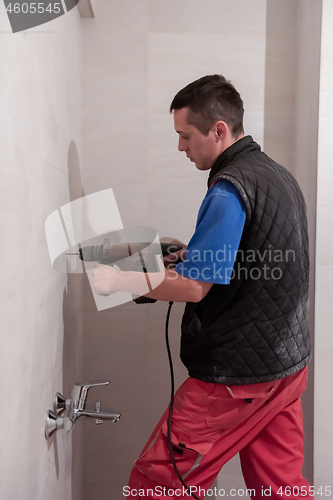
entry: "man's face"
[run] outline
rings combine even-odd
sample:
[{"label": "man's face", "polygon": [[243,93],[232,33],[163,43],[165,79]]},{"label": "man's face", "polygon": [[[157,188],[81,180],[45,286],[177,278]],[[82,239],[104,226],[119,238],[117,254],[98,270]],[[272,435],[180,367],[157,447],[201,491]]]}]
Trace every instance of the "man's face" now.
[{"label": "man's face", "polygon": [[176,131],[179,135],[179,140],[178,149],[185,152],[187,157],[193,162],[199,170],[209,170],[213,165],[216,159],[221,153],[222,145],[213,126],[208,135],[206,136],[199,131],[195,126],[187,123],[188,112],[188,108],[183,108],[179,110],[174,110],[174,126]]}]

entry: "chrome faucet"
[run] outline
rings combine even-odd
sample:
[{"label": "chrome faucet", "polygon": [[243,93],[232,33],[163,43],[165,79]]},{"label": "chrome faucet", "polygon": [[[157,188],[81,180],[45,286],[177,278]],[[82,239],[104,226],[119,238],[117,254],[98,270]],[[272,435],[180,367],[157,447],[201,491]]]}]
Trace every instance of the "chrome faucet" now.
[{"label": "chrome faucet", "polygon": [[101,402],[95,403],[95,409],[86,408],[86,402],[89,389],[97,386],[108,385],[111,381],[101,380],[96,381],[80,381],[75,383],[73,387],[71,398],[66,400],[62,394],[58,393],[56,394],[53,411],[49,409],[47,412],[45,428],[45,434],[46,438],[50,437],[53,433],[59,429],[64,429],[68,432],[72,429],[77,419],[82,418],[91,418],[95,419],[95,424],[102,424],[106,419],[115,422],[119,421],[121,414],[117,411],[113,410],[101,411]]}]

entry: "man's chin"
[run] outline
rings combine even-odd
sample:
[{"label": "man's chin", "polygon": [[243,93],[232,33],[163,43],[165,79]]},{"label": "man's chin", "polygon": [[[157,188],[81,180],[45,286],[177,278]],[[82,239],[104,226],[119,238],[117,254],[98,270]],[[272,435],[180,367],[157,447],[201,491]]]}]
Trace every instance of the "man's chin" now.
[{"label": "man's chin", "polygon": [[208,167],[204,165],[195,163],[196,168],[201,171],[205,171],[210,169],[212,167]]}]

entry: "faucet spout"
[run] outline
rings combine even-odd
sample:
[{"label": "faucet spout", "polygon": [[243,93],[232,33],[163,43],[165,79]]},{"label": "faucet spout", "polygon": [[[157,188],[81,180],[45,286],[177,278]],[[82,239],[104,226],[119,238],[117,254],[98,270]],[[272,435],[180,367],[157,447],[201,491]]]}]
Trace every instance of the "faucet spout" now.
[{"label": "faucet spout", "polygon": [[97,419],[95,418],[106,420],[111,420],[115,422],[119,421],[122,414],[115,410],[111,410],[97,411],[85,409],[86,410],[79,411],[77,415],[77,418],[84,417],[92,418]]}]

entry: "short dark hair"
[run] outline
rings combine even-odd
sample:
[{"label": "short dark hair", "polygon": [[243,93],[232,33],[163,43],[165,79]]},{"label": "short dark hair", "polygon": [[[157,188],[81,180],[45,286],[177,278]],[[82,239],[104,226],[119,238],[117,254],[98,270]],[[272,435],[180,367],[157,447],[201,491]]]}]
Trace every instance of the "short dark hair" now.
[{"label": "short dark hair", "polygon": [[194,125],[202,134],[207,135],[215,122],[221,120],[225,122],[229,127],[234,137],[238,137],[243,131],[243,121],[244,111],[243,102],[240,95],[231,82],[221,75],[216,74],[205,76],[191,83],[179,91],[175,96],[170,106],[170,112],[184,108],[189,108],[188,119],[188,123]]}]

